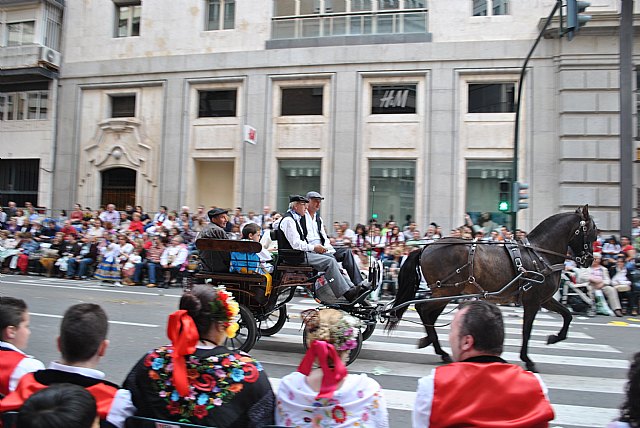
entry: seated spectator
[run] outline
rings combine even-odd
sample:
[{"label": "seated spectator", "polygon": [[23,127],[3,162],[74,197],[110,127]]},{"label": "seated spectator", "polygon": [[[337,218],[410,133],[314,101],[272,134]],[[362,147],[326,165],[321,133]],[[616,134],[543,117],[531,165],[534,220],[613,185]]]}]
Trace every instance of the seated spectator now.
[{"label": "seated spectator", "polygon": [[607,428],[633,428],[640,427],[640,351],[633,356],[633,360],[629,369],[628,376],[628,382],[625,389],[626,393],[625,401],[621,408],[621,414],[619,419],[607,425]]},{"label": "seated spectator", "polygon": [[71,212],[70,216],[70,220],[72,225],[77,225],[81,224],[84,219],[84,213],[80,204],[75,204],[74,206],[74,210]]},{"label": "seated spectator", "polygon": [[65,220],[61,229],[59,230],[65,235],[72,235],[77,236],[78,230],[72,225],[70,220]]},{"label": "seated spectator", "polygon": [[[152,288],[158,285],[157,279],[162,279],[162,272],[160,271],[161,265],[161,257],[164,251],[165,246],[161,236],[154,236],[152,239],[152,245],[145,251],[145,259],[140,263],[136,264],[133,278],[134,284],[142,284],[143,276],[143,270],[146,266],[148,273],[148,277],[149,281],[147,287]],[[156,278],[158,274],[160,278]]]},{"label": "seated spectator", "polygon": [[[621,307],[617,291],[611,285],[610,276],[608,270],[601,263],[602,255],[598,253],[593,253],[593,264],[588,269],[589,279],[589,283],[593,290],[595,296],[597,312],[602,315],[608,315],[610,316],[614,314],[618,317],[622,317]],[[604,297],[606,295],[606,301]]]},{"label": "seated spectator", "polygon": [[0,264],[3,273],[8,273],[11,262],[14,264],[14,268],[17,267],[17,260],[13,257],[19,254],[18,244],[18,240],[13,237],[10,232],[5,230],[6,231],[0,231]]},{"label": "seated spectator", "polygon": [[42,254],[39,260],[39,262],[45,269],[47,277],[50,277],[60,272],[55,264],[57,260],[61,257],[61,250],[64,243],[64,235],[59,231],[50,243],[44,243],[41,245],[42,249]]},{"label": "seated spectator", "polygon": [[611,280],[611,284],[617,292],[620,302],[625,301],[626,305],[622,312],[630,315],[632,306],[632,292],[631,281],[629,275],[629,273],[626,268],[626,262],[624,254],[620,254],[616,260],[615,273]]},{"label": "seated spectator", "polygon": [[0,296],[0,397],[6,395],[15,390],[21,377],[28,373],[44,369],[42,362],[25,354],[31,332],[29,327],[30,317],[26,303],[21,299],[5,296]]},{"label": "seated spectator", "polygon": [[140,234],[140,235],[144,233],[144,224],[141,220],[141,214],[136,212],[135,211],[132,215],[132,219],[128,226],[128,232],[134,232]]},{"label": "seated spectator", "polygon": [[102,238],[104,235],[105,230],[102,226],[102,223],[100,219],[93,219],[89,220],[89,227],[86,233],[89,237],[90,236],[97,238]]},{"label": "seated spectator", "polygon": [[[376,381],[365,374],[349,374],[345,365],[351,350],[357,346],[359,330],[358,320],[342,311],[331,309],[312,309],[302,313],[306,331],[308,349],[297,371],[282,378],[277,394],[276,424],[288,426],[302,426],[361,427],[389,427],[387,407],[382,389]],[[320,366],[314,369],[314,364]]]},{"label": "seated spectator", "polygon": [[96,400],[87,390],[80,386],[68,383],[62,383],[53,385],[37,392],[29,397],[23,405],[18,414],[16,428],[99,428],[100,420],[97,415]]},{"label": "seated spectator", "polygon": [[50,363],[48,369],[24,375],[18,384],[16,390],[7,395],[0,403],[0,412],[19,410],[28,398],[36,392],[55,384],[68,383],[79,385],[87,389],[96,398],[98,414],[101,421],[106,421],[119,428],[123,427],[126,418],[135,412],[130,392],[104,380],[105,374],[96,369],[110,342],[106,339],[108,327],[107,315],[101,307],[95,304],[82,303],[74,305],[67,309],[61,323],[58,345],[61,355],[60,361]]},{"label": "seated spectator", "polygon": [[97,245],[95,242],[95,238],[91,236],[83,236],[81,239],[80,248],[77,254],[67,261],[67,277],[71,279],[85,279],[87,276],[88,268],[97,261],[98,253]]},{"label": "seated spectator", "polygon": [[37,252],[39,248],[39,243],[33,240],[30,232],[25,232],[21,234],[17,247],[20,252],[18,256],[17,266],[20,272],[19,273],[23,275],[27,275],[28,271],[29,258]]},{"label": "seated spectator", "polygon": [[[160,262],[162,269],[162,283],[161,288],[167,288],[177,283],[177,275],[185,269],[188,257],[188,251],[180,236],[173,236],[170,241],[170,245],[166,247],[160,258]],[[169,273],[169,281],[166,280],[166,273]]]},{"label": "seated spectator", "polygon": [[501,311],[493,304],[483,300],[462,303],[452,322],[449,338],[454,363],[438,367],[429,375],[419,380],[413,414],[413,427],[490,427],[495,428],[518,427],[547,427],[549,421],[554,420],[554,413],[547,396],[547,389],[540,377],[500,358],[503,351],[504,327]]},{"label": "seated spectator", "polygon": [[178,421],[187,421],[197,424],[231,428],[260,427],[273,423],[274,397],[269,380],[260,363],[242,351],[232,351],[223,346],[227,337],[234,337],[238,328],[237,319],[239,308],[232,296],[222,287],[199,284],[182,296],[179,305],[180,309],[169,316],[167,332],[171,344],[154,349],[145,355],[134,367],[127,377],[125,387],[131,391],[139,416]]}]

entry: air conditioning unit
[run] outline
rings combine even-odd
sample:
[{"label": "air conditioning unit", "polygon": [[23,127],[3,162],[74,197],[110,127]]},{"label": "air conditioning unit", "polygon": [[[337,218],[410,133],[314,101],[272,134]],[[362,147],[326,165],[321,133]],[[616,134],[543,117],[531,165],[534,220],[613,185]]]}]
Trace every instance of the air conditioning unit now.
[{"label": "air conditioning unit", "polygon": [[53,49],[42,46],[40,54],[40,62],[44,62],[48,65],[59,68],[61,63],[61,53]]}]

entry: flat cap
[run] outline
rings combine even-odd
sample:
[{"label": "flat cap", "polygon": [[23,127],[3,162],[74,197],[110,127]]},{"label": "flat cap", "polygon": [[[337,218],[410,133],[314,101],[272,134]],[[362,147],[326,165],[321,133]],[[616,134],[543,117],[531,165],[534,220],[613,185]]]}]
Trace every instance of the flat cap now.
[{"label": "flat cap", "polygon": [[306,194],[306,198],[309,199],[317,199],[324,200],[324,197],[319,193],[315,191],[311,191]]},{"label": "flat cap", "polygon": [[219,208],[214,208],[210,210],[209,210],[207,214],[210,219],[212,219],[212,218],[222,214],[227,214],[229,211],[225,209]]},{"label": "flat cap", "polygon": [[302,202],[307,203],[310,201],[305,196],[299,195],[290,195],[289,198],[289,202]]}]

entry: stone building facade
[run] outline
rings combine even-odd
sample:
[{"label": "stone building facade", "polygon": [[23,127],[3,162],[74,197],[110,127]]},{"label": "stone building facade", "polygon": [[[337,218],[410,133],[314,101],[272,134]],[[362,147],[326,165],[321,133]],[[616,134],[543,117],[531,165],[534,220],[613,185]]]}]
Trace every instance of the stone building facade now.
[{"label": "stone building facade", "polygon": [[[422,227],[433,221],[448,229],[462,223],[466,211],[475,216],[490,211],[502,223],[497,207],[499,181],[512,179],[514,104],[520,67],[554,1],[458,0],[201,0],[125,2],[114,1],[66,3],[52,207],[70,207],[76,202],[94,207],[120,196],[153,212],[158,206],[211,205],[259,210],[266,205],[284,211],[288,193],[317,190],[325,195],[324,217],[362,223],[376,213],[382,220],[392,215],[401,223],[408,214]],[[617,230],[619,197],[618,0],[592,0],[592,20],[572,42],[557,37],[557,17],[532,58],[523,89],[518,179],[530,183],[530,208],[519,213],[519,225],[528,230],[545,217],[587,203],[602,230]],[[248,127],[256,130],[256,145],[242,141]]]}]

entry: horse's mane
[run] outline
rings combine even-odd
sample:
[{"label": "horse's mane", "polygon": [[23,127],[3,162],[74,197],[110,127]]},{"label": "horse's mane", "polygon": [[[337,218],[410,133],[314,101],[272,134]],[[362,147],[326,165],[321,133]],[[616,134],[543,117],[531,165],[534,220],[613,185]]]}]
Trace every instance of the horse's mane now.
[{"label": "horse's mane", "polygon": [[532,231],[528,233],[527,237],[531,242],[535,242],[545,238],[551,235],[557,236],[560,231],[565,228],[570,229],[566,231],[568,237],[569,233],[573,233],[573,227],[577,224],[575,217],[581,215],[575,211],[570,213],[563,213],[555,214],[547,218],[537,225]]}]

